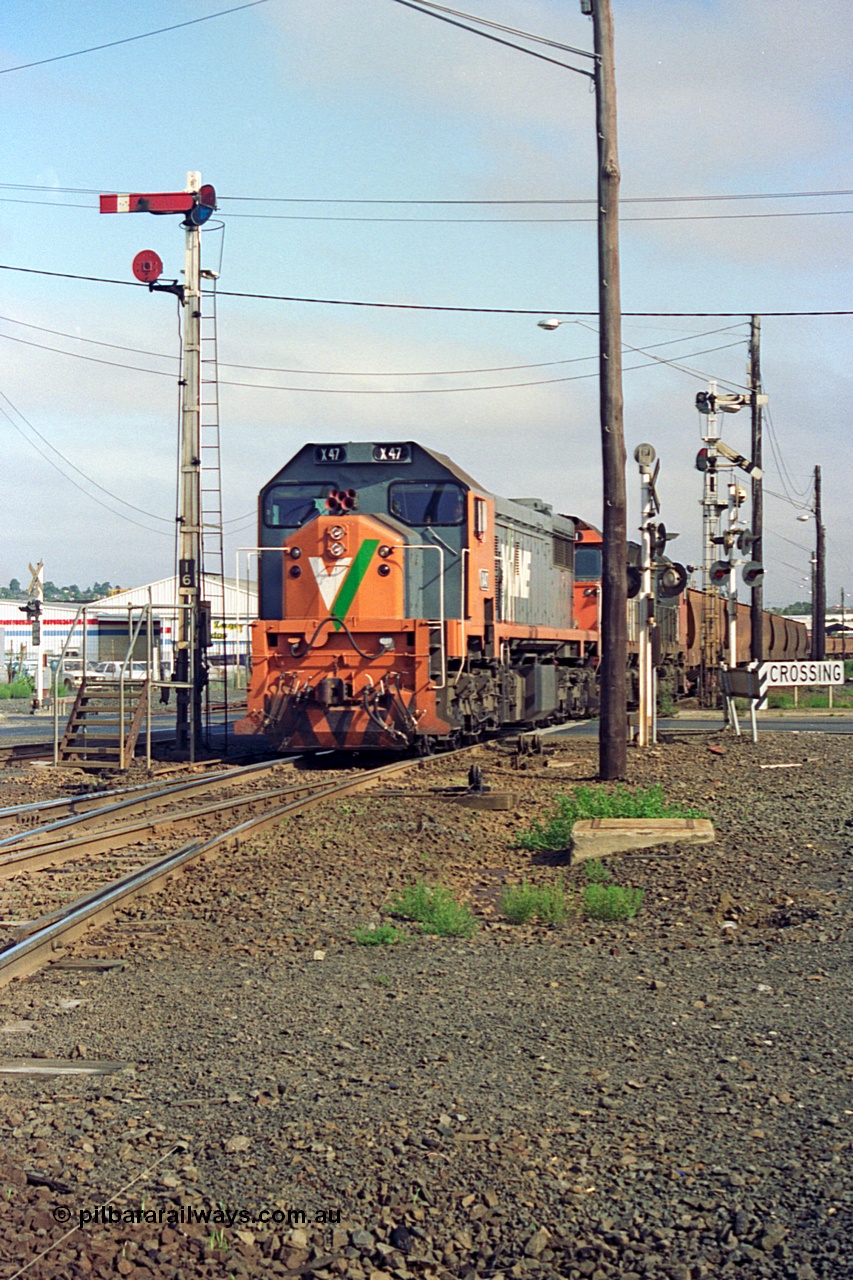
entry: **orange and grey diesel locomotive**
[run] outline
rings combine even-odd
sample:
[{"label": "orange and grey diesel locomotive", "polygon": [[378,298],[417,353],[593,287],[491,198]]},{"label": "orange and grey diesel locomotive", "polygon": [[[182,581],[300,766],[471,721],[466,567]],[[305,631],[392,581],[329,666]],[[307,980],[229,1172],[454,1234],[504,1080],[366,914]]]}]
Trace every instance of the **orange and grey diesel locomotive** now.
[{"label": "orange and grey diesel locomotive", "polygon": [[575,551],[584,557],[584,582],[600,580],[600,547],[583,547],[576,522],[538,500],[496,498],[449,459],[414,442],[305,445],[262,490],[259,501],[259,616],[252,630],[252,669],[247,716],[236,725],[237,734],[262,734],[279,751],[430,749],[467,740],[505,725],[540,725],[592,714],[597,710],[595,671],[598,655],[597,585],[575,585]]}]

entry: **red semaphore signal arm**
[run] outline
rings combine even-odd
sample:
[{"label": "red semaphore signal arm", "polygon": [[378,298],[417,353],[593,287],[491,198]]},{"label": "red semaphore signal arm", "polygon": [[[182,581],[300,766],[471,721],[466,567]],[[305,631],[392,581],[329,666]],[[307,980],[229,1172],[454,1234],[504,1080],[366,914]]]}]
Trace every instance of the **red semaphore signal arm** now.
[{"label": "red semaphore signal arm", "polygon": [[193,209],[197,198],[196,193],[183,191],[174,193],[151,193],[101,194],[100,199],[100,214],[141,212],[166,214],[186,213]]}]

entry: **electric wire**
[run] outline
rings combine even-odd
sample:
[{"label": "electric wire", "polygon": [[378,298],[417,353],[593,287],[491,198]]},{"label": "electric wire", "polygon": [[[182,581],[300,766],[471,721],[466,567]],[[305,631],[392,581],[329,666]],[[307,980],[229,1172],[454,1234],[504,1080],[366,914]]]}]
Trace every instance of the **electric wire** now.
[{"label": "electric wire", "polygon": [[[21,429],[9,412],[0,403],[0,412],[19,435],[51,466],[66,480],[92,501],[102,507],[113,515],[150,533],[171,537],[171,531],[150,527],[111,507],[86,489],[81,484],[65,471]],[[116,501],[154,519],[163,521],[171,526],[173,522],[149,512],[143,511],[105,489],[73,464],[42,435],[14,405],[5,392],[0,391],[0,396],[31,430],[51,449],[86,480]]]},{"label": "electric wire", "polygon": [[802,490],[798,490],[794,483],[784,459],[779,438],[772,419],[772,415],[768,407],[764,411],[764,419],[767,425],[767,435],[776,466],[783,488],[789,495],[798,494],[804,498],[811,492],[812,481]]},{"label": "electric wire", "polygon": [[[283,295],[219,289],[217,295],[254,300],[292,302],[319,305],[367,308],[371,309],[461,314],[575,317],[598,317],[599,310],[569,310],[544,307],[532,308],[507,308],[389,302],[294,295]],[[140,282],[31,268],[0,263],[1,270],[52,278],[68,279],[147,290],[147,285]],[[751,313],[746,311],[638,311],[622,310],[622,318],[662,318],[747,319]],[[760,314],[766,318],[832,317],[853,315],[852,309],[769,310],[761,309]]]},{"label": "electric wire", "polygon": [[[712,375],[696,370],[691,369],[670,359],[651,355],[651,350],[632,346],[623,340],[621,344],[623,349],[639,354],[650,354],[652,361],[667,365],[672,368],[704,382],[713,379],[730,387],[734,386],[742,390],[748,389],[739,384],[725,380],[718,375]],[[704,354],[747,344],[747,340],[745,336],[736,341],[720,347],[709,349],[709,351],[692,353],[696,355]],[[593,327],[581,323],[580,327],[596,332]],[[657,345],[668,345],[666,344],[653,344]]]},{"label": "electric wire", "polygon": [[[273,366],[258,366],[219,359],[218,364],[223,367],[259,372],[300,374],[305,376],[354,377],[369,377],[373,378],[451,376],[506,372],[555,367],[598,359],[598,353],[587,356],[580,356],[562,360],[505,366],[454,369],[406,371],[335,370]],[[180,361],[179,356],[104,341],[37,325],[0,314],[0,321],[66,339],[115,350],[172,361]],[[644,352],[657,348],[731,332],[739,326],[726,326],[699,333],[691,333],[640,348],[628,348]],[[41,349],[72,355],[76,353],[45,345]],[[0,333],[0,339],[8,337],[15,342],[14,336]],[[582,325],[585,329],[597,333],[593,326]],[[137,366],[117,365],[133,369]]]},{"label": "electric wire", "polygon": [[[308,387],[281,384],[250,382],[233,379],[219,379],[219,385],[255,390],[328,395],[427,395],[480,392],[533,387],[597,378],[599,374],[597,369],[588,373],[560,377],[476,386],[399,388]],[[64,350],[28,340],[0,334],[0,341],[6,340],[48,351],[71,358],[156,376],[171,378],[175,376],[172,372],[147,368]],[[685,358],[714,353],[742,345],[745,339],[686,354]],[[653,356],[651,360],[637,365],[624,367],[626,372],[648,367],[657,363],[673,363]],[[672,364],[673,367],[703,381],[707,381],[707,375]],[[629,348],[637,354],[644,354],[643,348]],[[597,356],[578,358],[582,360],[596,360]]]},{"label": "electric wire", "polygon": [[[323,197],[236,196],[219,194],[218,202],[236,202],[296,204],[338,204],[398,206],[468,206],[597,205],[596,198],[526,198],[472,199]],[[668,203],[706,203],[720,201],[815,198],[853,196],[853,189],[828,189],[826,190],[736,193],[721,193],[705,195],[665,196],[620,196],[619,204]],[[81,188],[12,183],[0,183],[0,190],[35,191],[50,193],[99,195],[104,188]]]},{"label": "electric wire", "polygon": [[[597,224],[598,217],[477,218],[378,217],[374,216],[295,214],[229,213],[231,218],[312,222],[382,223],[387,224],[494,225],[538,225]],[[792,218],[846,215],[853,214],[853,209],[834,210],[799,210],[759,213],[659,215],[636,217],[619,217],[620,224],[641,223],[682,222]],[[408,0],[396,0],[404,4]]]},{"label": "electric wire", "polygon": [[176,30],[209,21],[267,3],[269,0],[247,0],[247,2],[228,9],[147,32],[74,51],[41,59],[11,67],[0,68],[0,75],[7,74],[85,55],[91,53],[150,38]]},{"label": "electric wire", "polygon": [[[445,14],[421,7],[410,0],[392,0],[394,2],[463,30],[504,46],[514,49],[537,59],[573,72],[591,80],[595,78],[594,73],[586,69],[573,66],[485,31],[472,27]],[[593,56],[584,52],[581,56]],[[472,21],[480,21],[476,17]]]},{"label": "electric wire", "polygon": [[595,60],[597,55],[593,52],[575,47],[546,37],[539,36],[521,29],[512,27],[487,19],[435,3],[431,0],[419,0],[420,6],[425,9],[433,10],[448,14],[458,18],[464,18],[483,26],[509,34],[567,52]]},{"label": "electric wire", "polygon": [[[521,225],[538,226],[579,224],[588,225],[597,224],[597,217],[416,217],[362,215],[253,213],[229,212],[227,217],[240,219],[284,221],[414,225]],[[796,210],[756,213],[657,215],[636,217],[620,216],[620,223],[645,223],[793,218],[847,215],[853,213],[853,209],[822,209],[818,210]],[[0,197],[0,202],[52,208],[74,208],[96,210],[97,205],[66,201],[25,199],[14,197]]]}]

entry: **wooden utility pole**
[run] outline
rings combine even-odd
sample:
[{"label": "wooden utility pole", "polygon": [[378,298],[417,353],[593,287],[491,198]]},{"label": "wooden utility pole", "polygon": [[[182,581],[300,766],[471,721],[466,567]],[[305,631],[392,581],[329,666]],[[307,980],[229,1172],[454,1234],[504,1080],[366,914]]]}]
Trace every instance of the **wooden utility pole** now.
[{"label": "wooden utility pole", "polygon": [[825,567],[825,532],[822,520],[822,492],[821,467],[816,465],[814,471],[814,514],[816,526],[816,546],[812,604],[812,637],[811,656],[813,660],[823,660],[825,656],[826,600]]},{"label": "wooden utility pole", "polygon": [[[749,379],[751,414],[751,459],[758,472],[752,476],[752,532],[754,536],[750,554],[753,561],[763,565],[763,533],[762,420],[760,352],[760,316],[752,315],[749,351]],[[752,587],[750,614],[750,654],[753,661],[763,662],[764,658],[763,627],[763,582],[760,576]]]},{"label": "wooden utility pole", "polygon": [[614,40],[611,0],[581,0],[582,11],[592,13],[594,37],[596,112],[598,163],[598,211],[600,407],[603,483],[603,548],[600,689],[599,772],[602,780],[622,779],[627,770],[627,553],[626,460],[623,425],[618,203],[620,180],[617,140]]}]

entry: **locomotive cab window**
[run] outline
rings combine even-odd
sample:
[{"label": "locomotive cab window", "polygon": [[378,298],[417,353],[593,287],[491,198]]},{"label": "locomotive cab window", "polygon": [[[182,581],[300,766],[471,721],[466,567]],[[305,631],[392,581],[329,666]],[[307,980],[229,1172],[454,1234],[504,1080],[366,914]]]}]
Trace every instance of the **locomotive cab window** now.
[{"label": "locomotive cab window", "polygon": [[389,486],[389,513],[405,523],[414,526],[457,525],[462,523],[464,516],[464,492],[460,486],[451,482],[398,482]]},{"label": "locomotive cab window", "polygon": [[325,498],[332,486],[313,484],[287,484],[274,486],[264,497],[263,519],[264,525],[271,528],[298,528],[318,513],[323,506]]},{"label": "locomotive cab window", "polygon": [[600,579],[602,575],[602,551],[600,546],[592,546],[576,545],[575,550],[575,578],[579,581],[594,581]]}]

